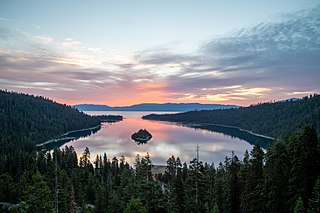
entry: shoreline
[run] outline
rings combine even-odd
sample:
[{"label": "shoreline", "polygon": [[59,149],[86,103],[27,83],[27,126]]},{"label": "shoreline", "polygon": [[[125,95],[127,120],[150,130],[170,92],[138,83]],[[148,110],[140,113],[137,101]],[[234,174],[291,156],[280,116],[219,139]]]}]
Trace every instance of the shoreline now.
[{"label": "shoreline", "polygon": [[243,129],[239,127],[229,125],[217,124],[208,123],[190,122],[178,122],[174,121],[160,120],[147,119],[145,120],[157,121],[173,123],[181,124],[192,125],[197,125],[202,126],[206,125],[213,126],[217,126],[229,128],[236,129],[240,131],[248,133],[254,136],[255,136],[271,140],[275,140],[277,138],[275,138],[268,136],[252,132],[253,131]]},{"label": "shoreline", "polygon": [[87,128],[75,130],[69,131],[61,135],[61,136],[65,136],[71,133],[81,132],[82,131],[93,130],[99,127],[101,127],[101,123],[100,125],[98,125],[94,127]]},{"label": "shoreline", "polygon": [[51,144],[49,143],[54,143],[65,140],[72,140],[76,138],[77,137],[64,137],[62,136],[67,136],[68,134],[80,132],[85,131],[91,130],[91,131],[96,129],[102,126],[100,125],[102,124],[98,125],[93,127],[81,129],[69,131],[60,135],[62,138],[51,139],[42,143],[38,144],[36,144],[36,147],[40,147],[44,145]]},{"label": "shoreline", "polygon": [[219,124],[203,123],[191,123],[187,122],[185,123],[194,124],[207,125],[218,126],[230,128],[233,128],[241,131],[246,132],[252,135],[268,139],[272,140],[276,139],[275,138],[268,136],[252,132],[253,131],[243,129],[239,127],[227,125]]}]

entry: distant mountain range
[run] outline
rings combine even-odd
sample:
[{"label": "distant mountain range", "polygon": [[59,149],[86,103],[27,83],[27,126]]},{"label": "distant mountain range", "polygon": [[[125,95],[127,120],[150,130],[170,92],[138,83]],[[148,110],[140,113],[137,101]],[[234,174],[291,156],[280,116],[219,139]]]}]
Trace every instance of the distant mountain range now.
[{"label": "distant mountain range", "polygon": [[295,131],[300,127],[307,125],[314,127],[318,134],[320,134],[320,95],[315,94],[313,95],[307,96],[300,99],[296,98],[292,98],[285,100],[273,102],[262,103],[246,107],[242,107],[235,109],[202,111],[194,111],[172,114],[167,114],[163,115],[157,114],[146,115],[142,117],[143,119],[176,122],[181,123],[210,125],[207,129],[213,125],[224,126],[234,127],[258,134],[275,138],[285,137],[289,134]]},{"label": "distant mountain range", "polygon": [[141,103],[143,104],[131,105],[133,106],[113,107],[105,105],[87,104],[83,104],[75,105],[72,107],[76,108],[81,111],[162,111],[181,112],[199,110],[207,110],[222,109],[239,108],[239,106],[234,105],[212,104],[189,103],[165,103],[161,104],[149,103]]}]

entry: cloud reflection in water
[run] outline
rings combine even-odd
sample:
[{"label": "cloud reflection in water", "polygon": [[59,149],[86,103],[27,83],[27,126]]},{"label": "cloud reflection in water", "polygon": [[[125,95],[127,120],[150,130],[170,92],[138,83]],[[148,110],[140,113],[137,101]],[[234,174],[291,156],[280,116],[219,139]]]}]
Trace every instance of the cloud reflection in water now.
[{"label": "cloud reflection in water", "polygon": [[[133,164],[136,155],[144,156],[149,152],[153,164],[166,164],[167,159],[172,155],[179,156],[182,162],[188,162],[196,157],[196,147],[198,143],[200,147],[200,160],[204,162],[219,164],[219,162],[223,162],[226,156],[230,156],[233,150],[241,160],[246,149],[250,152],[252,145],[240,139],[225,135],[221,133],[175,125],[176,124],[164,122],[143,120],[135,116],[129,115],[123,121],[111,124],[104,124],[99,132],[91,136],[67,143],[66,145],[74,147],[80,157],[86,145],[90,149],[92,163],[95,159],[97,154],[102,156],[104,151],[111,160],[115,155],[118,159],[123,155],[130,164]],[[146,129],[154,136],[147,144],[137,145],[131,138],[131,134],[140,129]],[[125,114],[131,114],[127,112]]]}]

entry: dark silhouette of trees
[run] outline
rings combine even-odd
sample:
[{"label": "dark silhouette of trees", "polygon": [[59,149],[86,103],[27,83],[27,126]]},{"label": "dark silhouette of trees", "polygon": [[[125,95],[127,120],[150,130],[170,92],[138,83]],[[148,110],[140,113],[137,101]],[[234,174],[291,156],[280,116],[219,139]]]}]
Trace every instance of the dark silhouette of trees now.
[{"label": "dark silhouette of trees", "polygon": [[[320,166],[320,141],[314,125],[308,125],[290,133],[290,135],[277,140],[264,152],[257,143],[250,152],[246,151],[242,161],[232,152],[225,160],[216,167],[207,163],[203,163],[197,158],[191,160],[189,164],[181,162],[179,157],[172,156],[168,158],[165,174],[155,176],[152,171],[153,167],[152,156],[136,156],[134,165],[129,165],[124,156],[108,158],[107,154],[91,156],[88,146],[78,158],[74,147],[57,148],[51,152],[41,151],[35,151],[35,142],[32,138],[37,135],[45,141],[55,134],[43,134],[42,129],[24,114],[28,115],[28,110],[24,111],[25,104],[35,107],[29,102],[36,101],[44,112],[33,116],[49,118],[40,120],[50,133],[50,128],[56,132],[68,130],[68,125],[61,121],[63,128],[48,124],[50,115],[55,110],[42,108],[41,105],[56,108],[66,108],[58,112],[68,111],[75,116],[74,120],[87,120],[93,124],[96,120],[78,112],[67,106],[58,106],[53,102],[44,98],[34,97],[12,93],[1,92],[1,104],[0,114],[5,121],[1,120],[0,177],[0,212],[52,212],[57,209],[61,212],[200,212],[269,212],[273,213],[282,212],[319,212]],[[22,104],[18,101],[19,97],[29,100]],[[313,104],[313,97],[302,100]],[[21,119],[15,115],[22,115]],[[12,110],[12,106],[18,107]]]},{"label": "dark silhouette of trees", "polygon": [[[314,127],[317,133],[320,134],[320,95],[315,94],[309,97],[304,97],[303,99],[295,101],[274,102],[268,103],[263,103],[246,107],[242,107],[235,109],[208,110],[196,111],[192,111],[183,113],[158,115],[154,114],[143,116],[144,119],[168,121],[175,122],[198,123],[203,124],[203,127],[199,126],[197,128],[214,128],[214,131],[228,131],[219,126],[208,127],[208,124],[215,124],[232,126],[237,127],[260,134],[276,138],[283,137],[303,126],[307,124]],[[230,132],[231,135],[236,133]]]}]

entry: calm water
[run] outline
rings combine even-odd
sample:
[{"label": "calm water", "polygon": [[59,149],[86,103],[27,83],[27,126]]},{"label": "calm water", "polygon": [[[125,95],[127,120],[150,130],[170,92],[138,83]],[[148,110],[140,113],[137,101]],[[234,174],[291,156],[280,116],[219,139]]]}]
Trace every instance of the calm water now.
[{"label": "calm water", "polygon": [[[200,147],[200,161],[211,163],[214,162],[216,166],[220,162],[224,161],[225,156],[231,156],[232,150],[242,160],[245,150],[251,151],[252,147],[249,143],[243,140],[216,132],[206,130],[190,128],[172,123],[155,121],[142,120],[140,116],[152,113],[153,112],[104,112],[92,111],[86,113],[91,115],[108,114],[123,115],[125,119],[123,121],[115,123],[104,123],[100,131],[90,136],[73,141],[63,145],[74,146],[79,156],[81,155],[86,146],[90,149],[92,162],[94,161],[97,154],[102,155],[106,151],[108,158],[112,159],[115,155],[118,159],[123,155],[131,165],[133,163],[136,155],[144,156],[149,152],[153,164],[165,165],[168,158],[172,155],[180,157],[181,161],[189,163],[189,161],[196,157],[196,149],[197,143]],[[140,129],[146,129],[154,136],[147,144],[137,145],[131,138],[132,133],[136,132]]]}]

